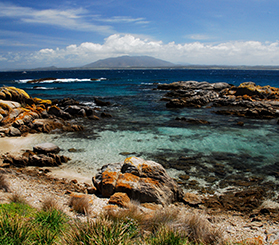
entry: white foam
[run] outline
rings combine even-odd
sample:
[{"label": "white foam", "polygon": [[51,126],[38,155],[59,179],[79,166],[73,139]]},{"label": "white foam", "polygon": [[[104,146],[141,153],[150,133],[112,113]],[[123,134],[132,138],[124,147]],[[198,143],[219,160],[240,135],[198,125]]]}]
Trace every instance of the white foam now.
[{"label": "white foam", "polygon": [[[97,79],[86,78],[82,79],[74,78],[58,78],[56,79],[44,80],[37,83],[66,83],[83,82],[99,82],[107,79],[102,77]],[[22,83],[26,83],[31,82],[35,79],[21,79],[23,80],[18,80],[15,82]]]}]

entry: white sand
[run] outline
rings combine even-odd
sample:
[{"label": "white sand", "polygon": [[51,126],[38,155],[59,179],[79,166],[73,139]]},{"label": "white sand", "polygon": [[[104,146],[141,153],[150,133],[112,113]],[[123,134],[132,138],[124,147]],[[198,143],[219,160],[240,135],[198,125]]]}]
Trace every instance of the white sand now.
[{"label": "white sand", "polygon": [[22,150],[28,150],[26,149],[32,150],[33,147],[36,141],[37,143],[40,136],[37,134],[29,134],[28,136],[24,137],[10,137],[0,138],[0,152],[1,154],[9,152],[12,153],[18,153]]}]

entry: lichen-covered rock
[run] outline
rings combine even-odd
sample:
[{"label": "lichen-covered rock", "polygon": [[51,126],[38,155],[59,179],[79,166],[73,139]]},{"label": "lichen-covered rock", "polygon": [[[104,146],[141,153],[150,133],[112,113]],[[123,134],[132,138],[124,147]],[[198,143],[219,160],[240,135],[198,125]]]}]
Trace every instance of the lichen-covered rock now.
[{"label": "lichen-covered rock", "polygon": [[169,176],[164,168],[158,163],[151,161],[147,161],[143,159],[135,157],[130,157],[125,159],[124,163],[110,164],[104,166],[93,179],[93,182],[99,192],[105,197],[109,197],[116,192],[126,193],[131,199],[137,200],[143,203],[148,202],[152,202],[165,205],[182,200],[183,194],[182,190],[178,187],[177,183]]},{"label": "lichen-covered rock", "polygon": [[128,207],[130,202],[130,199],[126,193],[117,192],[115,193],[111,196],[109,200],[109,204],[113,204],[117,205],[121,207]]},{"label": "lichen-covered rock", "polygon": [[259,86],[252,82],[247,82],[243,83],[238,86],[233,86],[226,83],[213,83],[190,81],[181,82],[181,81],[168,84],[162,84],[158,85],[158,89],[169,90],[169,91],[162,100],[167,101],[166,107],[171,108],[178,108],[191,107],[200,108],[205,106],[224,107],[227,108],[216,111],[214,113],[225,115],[234,115],[242,117],[261,119],[271,119],[279,117],[279,88],[267,86]]}]

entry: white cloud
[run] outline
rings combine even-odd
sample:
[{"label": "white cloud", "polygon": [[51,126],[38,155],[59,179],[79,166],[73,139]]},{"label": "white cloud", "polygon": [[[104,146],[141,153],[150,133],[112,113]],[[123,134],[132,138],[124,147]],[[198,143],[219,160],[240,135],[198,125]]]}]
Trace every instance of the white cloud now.
[{"label": "white cloud", "polygon": [[98,21],[112,23],[131,23],[142,24],[146,24],[151,23],[148,21],[144,19],[146,18],[134,18],[127,16],[114,16],[110,18],[102,18],[101,16],[97,15],[96,15],[94,19]]},{"label": "white cloud", "polygon": [[98,25],[91,23],[85,19],[85,14],[86,16],[87,12],[84,8],[62,10],[56,9],[37,10],[32,8],[26,7],[16,6],[16,5],[0,3],[0,17],[12,18],[17,19],[25,23],[31,23],[51,25],[73,30],[88,31],[93,31],[105,34],[110,34],[114,32],[112,26],[102,25]]},{"label": "white cloud", "polygon": [[279,65],[279,42],[268,43],[264,43],[256,41],[236,41],[217,44],[207,44],[199,42],[195,42],[182,44],[177,44],[173,42],[165,44],[161,41],[154,41],[147,39],[141,38],[128,34],[124,35],[114,34],[105,39],[103,44],[89,42],[85,42],[79,45],[73,44],[61,49],[50,49],[46,48],[28,55],[22,55],[20,62],[34,66],[42,66],[55,65],[59,67],[67,67],[80,66],[101,59],[123,55],[148,55],[176,63],[206,64],[211,65],[215,64],[220,65]]}]

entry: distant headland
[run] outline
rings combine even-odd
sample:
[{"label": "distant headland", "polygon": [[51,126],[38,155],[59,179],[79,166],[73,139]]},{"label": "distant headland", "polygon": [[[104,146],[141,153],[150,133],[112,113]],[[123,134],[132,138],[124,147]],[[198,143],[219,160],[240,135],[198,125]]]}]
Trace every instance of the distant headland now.
[{"label": "distant headland", "polygon": [[149,56],[130,56],[126,55],[126,56],[113,57],[105,59],[101,59],[89,64],[83,66],[77,67],[55,67],[57,66],[42,67],[31,69],[23,69],[7,70],[10,71],[42,71],[65,70],[89,70],[112,69],[217,69],[240,70],[279,70],[279,66],[259,66],[261,65],[254,66],[238,65],[234,66],[224,65],[208,65],[188,64],[184,65],[176,64]]}]

